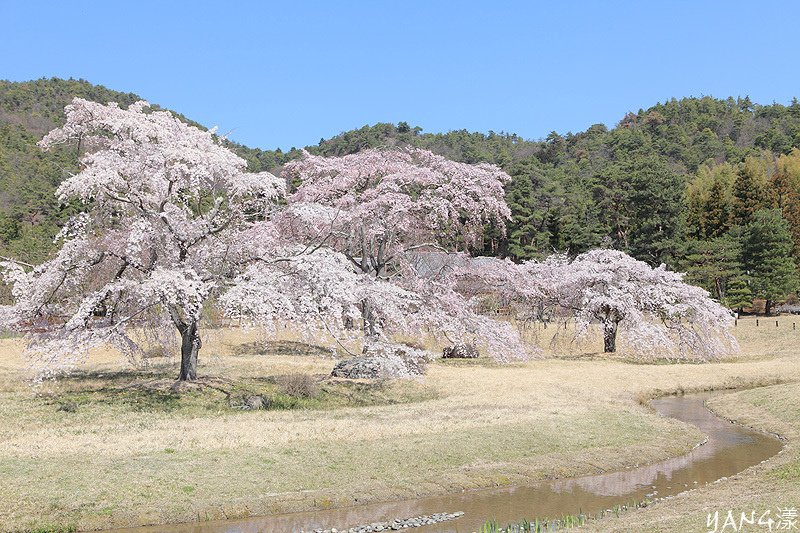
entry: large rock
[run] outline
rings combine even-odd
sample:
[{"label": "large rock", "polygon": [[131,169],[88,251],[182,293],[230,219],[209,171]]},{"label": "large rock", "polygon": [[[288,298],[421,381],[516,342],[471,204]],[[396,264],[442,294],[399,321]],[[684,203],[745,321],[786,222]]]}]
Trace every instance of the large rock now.
[{"label": "large rock", "polygon": [[383,377],[386,372],[384,366],[385,362],[381,358],[368,356],[360,356],[340,361],[336,364],[331,374],[334,377],[338,377],[352,379],[374,379]]},{"label": "large rock", "polygon": [[244,410],[258,410],[269,409],[270,404],[270,400],[266,397],[262,395],[252,394],[246,394],[229,398],[229,403],[231,407]]},{"label": "large rock", "polygon": [[340,361],[334,366],[331,376],[352,379],[367,379],[406,378],[418,376],[424,374],[428,357],[427,352],[405,345],[379,342],[370,346],[364,355]]},{"label": "large rock", "polygon": [[443,350],[442,358],[456,358],[471,359],[479,357],[479,353],[476,347],[471,344],[460,343],[452,346],[446,347]]}]

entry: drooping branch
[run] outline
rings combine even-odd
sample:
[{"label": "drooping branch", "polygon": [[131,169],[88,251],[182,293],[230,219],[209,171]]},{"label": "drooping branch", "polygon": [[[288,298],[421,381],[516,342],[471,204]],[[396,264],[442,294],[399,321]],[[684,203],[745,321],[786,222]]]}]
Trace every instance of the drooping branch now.
[{"label": "drooping branch", "polygon": [[[250,218],[268,220],[274,200],[284,193],[285,181],[266,173],[248,174],[245,161],[220,144],[213,131],[202,131],[163,111],[149,110],[146,101],[124,108],[76,99],[65,109],[66,123],[46,135],[39,145],[44,148],[77,139],[88,149],[81,157],[80,172],[65,179],[56,190],[59,200],[83,202],[86,212],[71,219],[58,237],[62,247],[53,259],[37,266],[6,262],[2,265],[16,301],[0,310],[4,324],[22,330],[30,329],[30,316],[69,317],[65,320],[46,320],[29,335],[30,345],[46,355],[39,358],[47,371],[71,365],[89,348],[103,342],[115,342],[128,352],[134,348],[123,329],[133,322],[174,326],[183,331],[189,323],[195,329],[208,296],[228,287],[216,280],[236,278],[248,258],[267,254],[272,242],[255,243],[246,239],[253,226]],[[205,205],[210,194],[216,198],[208,210]],[[194,342],[192,358],[200,347]],[[59,339],[60,344],[54,349],[52,339]],[[277,233],[264,232],[273,239]]]}]

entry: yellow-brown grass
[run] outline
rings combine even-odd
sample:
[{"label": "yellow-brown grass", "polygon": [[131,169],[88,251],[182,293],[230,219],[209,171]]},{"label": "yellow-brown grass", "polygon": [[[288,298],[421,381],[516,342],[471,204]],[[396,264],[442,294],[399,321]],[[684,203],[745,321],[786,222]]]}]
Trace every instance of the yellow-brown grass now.
[{"label": "yellow-brown grass", "polygon": [[[82,529],[253,515],[447,492],[465,488],[519,483],[542,478],[612,470],[661,459],[688,450],[703,437],[686,425],[657,416],[640,403],[643,398],[662,392],[776,383],[797,380],[800,361],[796,348],[800,330],[792,331],[790,316],[778,327],[743,319],[736,330],[743,352],[725,361],[708,364],[647,364],[576,350],[566,355],[504,366],[482,363],[434,363],[424,381],[395,384],[380,405],[352,407],[347,403],[297,410],[237,411],[207,395],[218,394],[212,389],[189,394],[194,400],[154,402],[121,392],[120,381],[152,382],[174,372],[174,363],[150,360],[148,371],[121,373],[126,367],[113,352],[94,352],[79,376],[33,389],[26,383],[19,339],[0,340],[0,530],[24,529],[50,524],[72,524]],[[327,375],[334,363],[319,350],[304,350],[304,355],[294,355],[296,337],[284,332],[279,343],[263,344],[258,333],[227,328],[209,336],[201,353],[200,375],[218,378],[228,384],[251,383],[289,374]],[[740,403],[721,397],[713,406],[724,413],[796,438],[799,430],[784,412],[798,385],[781,385],[762,390],[777,391],[756,401],[757,390],[739,393]],[[798,458],[793,446],[785,457],[790,469],[785,481],[775,472],[787,465],[777,462],[752,476],[753,483],[786,487],[795,504],[799,493],[791,465]],[[683,498],[698,517],[707,492],[698,491]],[[664,503],[646,511],[655,526]],[[63,409],[66,400],[77,402],[77,409]],[[631,522],[618,522],[620,530],[631,530]]]}]

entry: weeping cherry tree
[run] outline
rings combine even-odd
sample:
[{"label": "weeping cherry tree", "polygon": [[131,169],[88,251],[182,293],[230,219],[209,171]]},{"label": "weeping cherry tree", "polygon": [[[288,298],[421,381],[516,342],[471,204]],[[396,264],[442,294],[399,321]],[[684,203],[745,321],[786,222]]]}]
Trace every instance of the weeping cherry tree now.
[{"label": "weeping cherry tree", "polygon": [[60,201],[78,200],[85,210],[67,223],[57,238],[61,247],[52,259],[35,267],[8,260],[2,264],[6,281],[12,285],[14,304],[0,309],[3,325],[28,332],[28,353],[38,361],[44,376],[70,368],[93,347],[110,343],[133,358],[141,346],[132,333],[151,332],[170,328],[180,336],[180,380],[195,380],[201,340],[199,325],[203,308],[210,296],[227,289],[244,264],[275,256],[268,250],[278,234],[271,230],[270,219],[275,199],[284,194],[284,181],[266,173],[247,173],[245,161],[223,147],[214,134],[186,124],[166,111],[151,110],[143,100],[124,109],[114,104],[103,105],[76,98],[66,109],[66,124],[46,135],[39,144],[44,150],[61,143],[76,143],[83,152],[78,173],[65,179],[56,190]]},{"label": "weeping cherry tree", "polygon": [[548,302],[569,312],[576,322],[576,336],[586,334],[592,324],[600,323],[603,332],[604,352],[608,353],[617,351],[617,337],[620,332],[629,348],[643,358],[649,358],[656,354],[674,358],[715,359],[737,348],[737,344],[730,331],[734,321],[730,311],[712,299],[706,290],[683,282],[683,274],[668,271],[664,265],[654,268],[619,251],[606,249],[597,249],[579,255],[572,260],[560,255],[553,255],[542,263],[528,262],[519,268],[537,281]]},{"label": "weeping cherry tree", "polygon": [[[523,359],[535,354],[532,348],[524,345],[513,327],[477,313],[475,303],[458,290],[458,266],[469,260],[463,252],[480,239],[486,224],[493,223],[502,229],[510,213],[504,199],[503,185],[511,178],[494,165],[464,165],[416,148],[375,149],[341,157],[326,158],[307,154],[285,166],[284,177],[298,187],[287,199],[288,207],[281,215],[279,225],[286,238],[309,246],[315,242],[324,244],[324,260],[307,258],[284,267],[296,272],[281,290],[290,290],[298,296],[282,300],[272,293],[275,286],[263,264],[253,264],[223,301],[233,315],[256,317],[259,323],[274,312],[271,302],[279,302],[290,316],[304,315],[314,319],[298,321],[321,327],[338,338],[352,340],[358,334],[363,341],[364,354],[387,343],[393,334],[417,334],[427,330],[452,342],[473,341],[489,347],[489,354],[499,359]],[[423,250],[433,251],[443,257],[440,267],[422,272],[414,258]],[[333,276],[329,267],[332,261],[338,265]],[[346,265],[350,273],[343,274]]]}]

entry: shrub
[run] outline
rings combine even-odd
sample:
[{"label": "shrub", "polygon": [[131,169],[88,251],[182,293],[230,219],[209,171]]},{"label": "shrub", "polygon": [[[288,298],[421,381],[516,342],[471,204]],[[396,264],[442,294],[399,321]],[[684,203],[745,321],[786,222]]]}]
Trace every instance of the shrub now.
[{"label": "shrub", "polygon": [[320,388],[317,380],[314,376],[307,374],[292,374],[280,379],[280,391],[289,396],[297,398],[310,398],[316,396],[319,392]]}]

